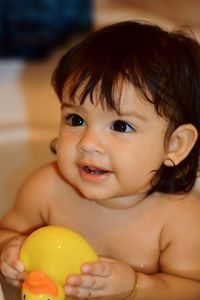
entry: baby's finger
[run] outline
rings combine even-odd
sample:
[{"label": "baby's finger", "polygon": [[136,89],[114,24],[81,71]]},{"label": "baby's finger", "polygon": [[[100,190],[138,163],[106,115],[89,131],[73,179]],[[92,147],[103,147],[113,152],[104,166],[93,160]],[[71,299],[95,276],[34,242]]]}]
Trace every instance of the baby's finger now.
[{"label": "baby's finger", "polygon": [[14,258],[8,254],[3,256],[2,255],[1,264],[1,268],[5,265],[7,265],[19,272],[23,272],[24,271],[24,267],[21,261],[19,260],[15,257]]},{"label": "baby's finger", "polygon": [[5,262],[1,262],[1,271],[4,276],[7,277],[12,278],[10,279],[16,278],[18,271],[11,266]]},{"label": "baby's finger", "polygon": [[90,263],[84,263],[81,267],[81,271],[84,273],[91,274],[93,275],[107,277],[112,275],[112,269],[113,271],[112,264],[110,263],[104,262],[102,261],[98,261],[100,262]]},{"label": "baby's finger", "polygon": [[80,298],[86,299],[95,298],[102,296],[102,290],[100,289],[90,289],[81,287],[73,286],[67,286],[69,285],[65,286],[65,291],[66,295],[73,296]]},{"label": "baby's finger", "polygon": [[22,282],[15,279],[6,278],[6,281],[10,284],[16,287],[21,287],[22,286]]},{"label": "baby's finger", "polygon": [[81,275],[75,276],[77,275],[73,275],[68,278],[67,283],[69,285],[78,286],[84,288],[96,289],[100,289],[104,287],[104,285],[105,279],[102,277],[98,277],[91,275]]}]

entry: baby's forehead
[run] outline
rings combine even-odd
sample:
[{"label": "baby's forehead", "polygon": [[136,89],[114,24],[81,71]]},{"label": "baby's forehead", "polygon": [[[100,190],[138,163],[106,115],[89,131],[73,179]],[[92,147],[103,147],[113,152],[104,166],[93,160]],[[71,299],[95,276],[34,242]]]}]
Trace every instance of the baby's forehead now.
[{"label": "baby's forehead", "polygon": [[[103,110],[108,111],[115,111],[118,115],[126,114],[130,111],[134,110],[135,111],[142,111],[145,109],[149,110],[148,106],[151,106],[151,110],[154,111],[154,106],[152,102],[147,100],[138,88],[137,88],[132,84],[130,84],[126,81],[119,80],[116,84],[113,85],[112,93],[109,95],[103,94],[100,83],[96,85],[94,89],[91,91],[84,98],[84,94],[87,89],[87,82],[85,82],[77,88],[75,92],[71,93],[74,87],[73,82],[67,82],[63,90],[63,100],[62,102],[75,104],[76,106],[80,106],[86,103],[90,102],[94,107],[101,106]],[[112,106],[110,105],[110,101],[109,96],[112,97]]]},{"label": "baby's forehead", "polygon": [[95,104],[101,103],[105,106],[108,98],[112,98],[114,104],[114,108],[119,109],[122,104],[122,107],[126,98],[132,96],[134,100],[138,99],[140,101],[146,101],[147,99],[144,95],[148,95],[149,100],[153,98],[150,93],[145,87],[144,90],[146,92],[142,92],[141,89],[121,76],[120,76],[111,82],[108,82],[107,85],[100,80],[95,84],[91,85],[91,78],[86,79],[81,81],[78,84],[72,75],[72,77],[66,81],[63,87],[62,96],[68,98],[68,101],[77,102],[82,101],[83,97],[84,98],[90,99],[91,102]]}]

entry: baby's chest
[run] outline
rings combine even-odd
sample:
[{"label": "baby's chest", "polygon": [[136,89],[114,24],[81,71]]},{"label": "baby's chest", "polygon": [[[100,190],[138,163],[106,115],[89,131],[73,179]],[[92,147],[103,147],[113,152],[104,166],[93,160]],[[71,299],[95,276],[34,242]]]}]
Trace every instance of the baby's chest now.
[{"label": "baby's chest", "polygon": [[85,237],[94,248],[99,256],[110,257],[124,262],[132,266],[137,272],[141,271],[145,273],[153,273],[159,270],[160,244],[160,232],[159,227],[152,224],[148,226],[142,222],[126,222],[124,225],[123,222],[111,222],[104,219],[100,220],[96,220],[89,226],[86,220],[79,224],[75,223],[71,226]]},{"label": "baby's chest", "polygon": [[97,250],[100,255],[114,258],[124,262],[134,267],[135,271],[142,271],[146,273],[153,273],[159,269],[160,248],[159,239],[159,233],[154,230],[154,228],[150,228],[147,230],[144,228],[137,228],[136,225],[133,229],[131,226],[125,228],[121,230],[108,230],[103,233],[105,234],[99,234],[99,238],[94,244],[94,246]]},{"label": "baby's chest", "polygon": [[116,218],[106,215],[100,216],[91,212],[89,217],[83,210],[80,213],[72,209],[70,214],[69,211],[65,214],[61,213],[55,214],[50,221],[54,224],[72,228],[86,238],[93,247],[99,256],[102,256],[114,258],[124,262],[134,267],[135,270],[141,271],[147,273],[152,273],[158,271],[159,267],[160,247],[160,242],[161,226],[155,218],[146,216],[136,220],[133,218],[124,218],[120,216],[116,216]]}]

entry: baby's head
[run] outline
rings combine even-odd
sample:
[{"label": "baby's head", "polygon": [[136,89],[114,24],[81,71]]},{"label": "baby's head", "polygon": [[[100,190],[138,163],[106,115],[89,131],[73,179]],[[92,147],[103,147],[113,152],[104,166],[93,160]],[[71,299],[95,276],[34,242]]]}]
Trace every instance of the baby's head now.
[{"label": "baby's head", "polygon": [[[64,86],[69,85],[69,96],[72,102],[79,91],[81,106],[87,98],[93,103],[95,93],[98,89],[99,100],[102,106],[118,111],[120,101],[121,89],[128,84],[138,91],[144,100],[151,103],[160,117],[169,120],[169,127],[165,136],[165,145],[166,147],[176,129],[185,124],[189,124],[185,131],[189,128],[195,136],[191,141],[191,145],[186,154],[176,161],[169,160],[163,163],[159,170],[156,170],[152,183],[152,191],[158,191],[169,193],[189,191],[195,183],[198,167],[200,141],[198,135],[200,128],[200,46],[195,40],[181,31],[167,32],[156,26],[143,22],[127,21],[108,26],[92,34],[68,51],[62,58],[52,77],[53,86],[61,102]],[[177,134],[175,139],[179,141]],[[184,134],[184,129],[180,134]],[[183,144],[184,140],[180,139]]]}]

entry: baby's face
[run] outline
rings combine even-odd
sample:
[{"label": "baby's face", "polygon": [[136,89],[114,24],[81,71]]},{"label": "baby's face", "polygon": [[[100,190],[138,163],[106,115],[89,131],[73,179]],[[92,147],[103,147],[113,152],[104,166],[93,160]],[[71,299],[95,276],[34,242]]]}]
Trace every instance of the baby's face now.
[{"label": "baby's face", "polygon": [[[88,98],[81,106],[77,100],[75,103],[69,101],[67,86],[63,92],[62,111],[62,116],[57,147],[57,157],[60,170],[65,179],[78,189],[84,197],[97,201],[104,205],[116,206],[121,204],[129,206],[136,199],[143,197],[150,188],[152,178],[155,174],[154,171],[159,169],[165,157],[164,139],[168,126],[168,121],[158,116],[152,104],[142,99],[134,88],[125,86],[122,92],[120,104],[120,115],[114,110],[103,109],[101,105],[96,98],[96,103],[92,104]],[[125,197],[128,201],[123,201]]]}]

